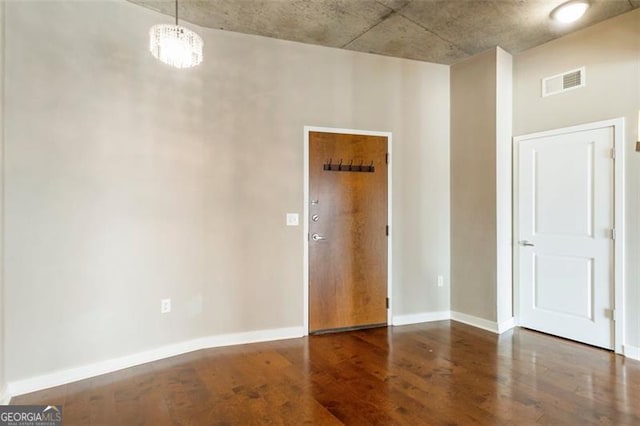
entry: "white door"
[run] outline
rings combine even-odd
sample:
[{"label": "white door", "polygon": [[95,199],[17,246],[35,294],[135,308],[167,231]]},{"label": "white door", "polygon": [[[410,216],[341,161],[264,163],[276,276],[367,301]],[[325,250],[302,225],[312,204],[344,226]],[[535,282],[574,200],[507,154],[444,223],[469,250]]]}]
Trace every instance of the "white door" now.
[{"label": "white door", "polygon": [[614,131],[612,126],[596,129],[521,140],[519,144],[518,172],[518,246],[520,294],[520,324],[525,327],[612,350],[614,344],[614,325],[611,310],[614,304],[613,260],[614,192]]}]

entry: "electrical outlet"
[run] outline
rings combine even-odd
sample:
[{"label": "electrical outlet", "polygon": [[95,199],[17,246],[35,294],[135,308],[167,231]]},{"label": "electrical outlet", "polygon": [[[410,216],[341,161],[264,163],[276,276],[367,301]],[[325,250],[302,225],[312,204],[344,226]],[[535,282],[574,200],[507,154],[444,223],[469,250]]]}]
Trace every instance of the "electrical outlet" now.
[{"label": "electrical outlet", "polygon": [[438,287],[443,287],[444,285],[444,277],[441,275],[440,274],[437,278],[437,283]]},{"label": "electrical outlet", "polygon": [[161,302],[161,308],[160,310],[162,314],[169,313],[171,312],[171,299],[169,298],[165,299],[162,299]]}]

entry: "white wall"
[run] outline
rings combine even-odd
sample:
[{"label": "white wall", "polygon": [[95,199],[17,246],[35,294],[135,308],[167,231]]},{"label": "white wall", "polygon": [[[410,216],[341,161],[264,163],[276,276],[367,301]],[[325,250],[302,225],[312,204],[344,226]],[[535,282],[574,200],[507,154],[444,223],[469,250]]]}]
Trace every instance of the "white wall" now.
[{"label": "white wall", "polygon": [[[156,61],[147,51],[148,27],[171,19],[123,1],[111,2],[11,2],[7,4],[6,145],[6,295],[8,299],[6,333],[7,379],[12,381],[137,352],[201,336],[302,325],[302,228],[284,227],[285,212],[303,212],[302,173],[303,125],[310,125],[393,131],[394,314],[449,310],[449,287],[437,288],[436,275],[449,275],[449,67],[198,28],[205,41],[205,63],[193,70],[174,70]],[[173,298],[173,313],[159,315],[159,299]]]},{"label": "white wall", "polygon": [[452,282],[451,310],[496,322],[497,241],[496,236],[496,211],[497,207],[496,190],[496,55],[497,49],[493,49],[451,66],[451,266]]},{"label": "white wall", "polygon": [[[3,217],[4,209],[4,205],[2,193],[4,186],[4,163],[2,158],[4,151],[4,54],[5,13],[5,3],[0,1],[0,252],[2,253],[4,238],[4,221]],[[5,309],[4,286],[4,275],[2,258],[0,253],[0,400],[0,404],[4,403],[4,398],[6,389],[5,370],[5,359],[4,354],[5,350],[4,341],[4,330],[5,326],[4,319]]]},{"label": "white wall", "polygon": [[502,325],[513,318],[513,299],[512,210],[512,143],[513,101],[513,57],[501,48],[496,48],[496,219],[496,311],[497,323]]},{"label": "white wall", "polygon": [[[394,287],[393,307],[395,314],[448,310],[449,290],[436,288],[437,274],[448,276],[448,241],[448,166],[441,161],[448,158],[448,67],[349,52],[230,33],[217,33],[208,41],[206,53],[211,60],[211,66],[205,68],[205,134],[210,135],[206,143],[208,195],[207,252],[213,253],[206,278],[214,287],[207,300],[212,308],[205,311],[208,323],[216,324],[216,331],[235,331],[244,327],[256,328],[262,325],[298,324],[302,316],[301,291],[302,240],[299,229],[282,229],[285,211],[302,211],[302,130],[304,125],[392,131],[394,144],[393,167],[393,231]],[[246,313],[233,313],[227,301],[236,298],[241,306],[252,300]],[[250,292],[228,283],[245,282],[254,290]],[[218,321],[226,315],[240,315],[232,320]],[[233,245],[231,250],[220,244],[221,239]],[[240,227],[228,227],[235,221]],[[288,247],[284,251],[273,247]]]},{"label": "white wall", "polygon": [[[635,10],[517,55],[514,61],[514,136],[562,127],[620,117],[626,117],[626,138],[622,143],[625,156],[626,214],[626,305],[627,345],[640,347],[640,153],[634,151],[636,141],[639,137],[637,131],[640,106],[640,10]],[[587,87],[546,98],[541,98],[541,78],[585,66]]]},{"label": "white wall", "polygon": [[451,309],[456,313],[468,315],[495,323],[494,327],[510,319],[512,315],[511,305],[511,158],[512,56],[498,47],[453,65],[451,71],[451,270],[452,277],[451,294]]},{"label": "white wall", "polygon": [[[154,17],[137,13],[136,6],[116,3],[42,2],[11,2],[6,4],[6,148],[5,153],[6,249],[5,253],[7,312],[6,347],[8,381],[138,351],[203,335],[206,327],[193,304],[206,285],[203,272],[204,174],[202,120],[202,69],[178,74],[153,62],[145,48],[148,44],[146,32]],[[158,315],[161,297],[173,297],[176,310],[169,316]]]}]

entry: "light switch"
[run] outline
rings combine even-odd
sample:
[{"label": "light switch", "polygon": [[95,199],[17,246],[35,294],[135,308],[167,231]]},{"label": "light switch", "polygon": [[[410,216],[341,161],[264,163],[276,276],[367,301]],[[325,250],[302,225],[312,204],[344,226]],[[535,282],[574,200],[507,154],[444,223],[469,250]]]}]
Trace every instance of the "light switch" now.
[{"label": "light switch", "polygon": [[286,222],[287,226],[298,226],[299,224],[299,217],[298,213],[287,213],[286,216]]}]

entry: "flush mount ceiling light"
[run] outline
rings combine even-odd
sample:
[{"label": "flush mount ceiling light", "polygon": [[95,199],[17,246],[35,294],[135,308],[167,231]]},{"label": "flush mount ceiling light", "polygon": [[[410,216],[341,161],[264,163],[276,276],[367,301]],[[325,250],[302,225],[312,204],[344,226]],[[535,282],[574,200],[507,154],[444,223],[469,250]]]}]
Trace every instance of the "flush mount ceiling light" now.
[{"label": "flush mount ceiling light", "polygon": [[555,20],[562,23],[571,23],[577,20],[584,15],[589,6],[588,0],[573,0],[564,3],[555,8],[551,13],[550,16]]},{"label": "flush mount ceiling light", "polygon": [[154,25],[150,30],[149,34],[150,38],[150,51],[155,58],[167,64],[177,68],[188,68],[196,66],[202,62],[203,56],[203,40],[198,34],[182,26],[178,25],[178,0],[175,0],[175,25],[167,24]]}]

